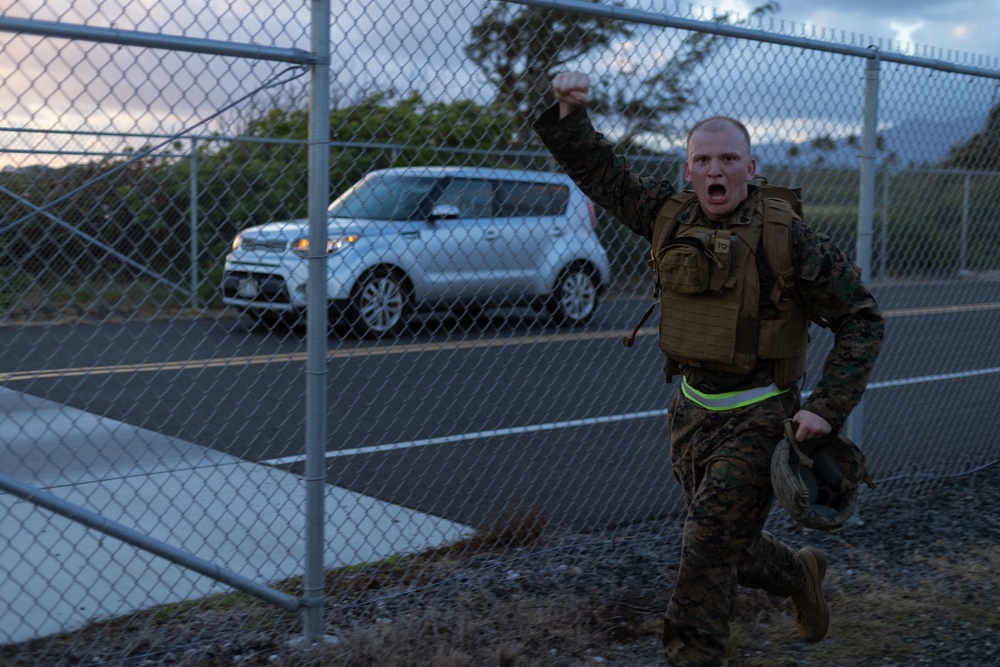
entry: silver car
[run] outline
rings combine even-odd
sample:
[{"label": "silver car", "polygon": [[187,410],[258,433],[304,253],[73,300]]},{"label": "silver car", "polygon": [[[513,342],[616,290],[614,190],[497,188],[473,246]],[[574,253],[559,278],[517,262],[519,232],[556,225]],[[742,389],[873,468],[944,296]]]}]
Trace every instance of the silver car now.
[{"label": "silver car", "polygon": [[[528,304],[546,308],[559,323],[577,326],[590,320],[611,277],[607,255],[598,238],[593,204],[564,174],[483,168],[412,167],[372,171],[329,205],[328,272],[325,288],[331,316],[346,319],[360,336],[397,335],[416,312],[449,309],[469,313],[489,307]],[[249,228],[238,234],[226,259],[222,288],[223,301],[258,318],[302,315],[307,305],[308,220],[293,220]]]}]

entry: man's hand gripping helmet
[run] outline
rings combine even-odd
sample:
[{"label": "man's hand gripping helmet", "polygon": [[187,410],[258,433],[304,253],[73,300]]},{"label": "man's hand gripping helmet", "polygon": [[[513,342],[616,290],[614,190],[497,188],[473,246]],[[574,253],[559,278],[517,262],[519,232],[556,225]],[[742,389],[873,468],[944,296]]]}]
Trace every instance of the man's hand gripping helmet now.
[{"label": "man's hand gripping helmet", "polygon": [[834,434],[801,443],[795,442],[793,422],[789,418],[785,422],[786,437],[777,444],[771,463],[771,479],[776,496],[789,515],[802,525],[820,531],[834,533],[841,531],[856,509],[858,488],[863,480],[871,489],[876,488],[865,467],[865,456],[855,444],[842,435]]}]

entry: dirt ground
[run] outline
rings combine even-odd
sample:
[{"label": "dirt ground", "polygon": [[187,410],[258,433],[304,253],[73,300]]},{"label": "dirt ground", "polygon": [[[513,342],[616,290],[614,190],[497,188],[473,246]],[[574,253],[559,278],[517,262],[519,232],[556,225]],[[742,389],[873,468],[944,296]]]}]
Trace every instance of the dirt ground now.
[{"label": "dirt ground", "polygon": [[[238,593],[148,611],[92,625],[72,633],[0,647],[0,664],[7,666],[116,665],[215,667],[234,665],[432,667],[619,665],[633,667],[665,665],[658,635],[677,564],[678,532],[658,522],[594,534],[550,534],[540,513],[527,512],[498,522],[465,543],[385,563],[329,573],[325,642],[309,645],[302,642],[302,615],[284,612]],[[779,509],[772,514],[768,529],[796,548],[808,544],[824,549],[830,561],[824,588],[833,613],[829,636],[816,645],[798,639],[787,601],[742,588],[737,599],[727,664],[731,666],[901,667],[905,665],[978,666],[1000,665],[1000,465],[994,464],[965,475],[934,481],[930,491],[910,494],[881,489],[864,495],[858,522],[837,536],[800,529]],[[300,582],[289,581],[282,586],[293,593]]]}]

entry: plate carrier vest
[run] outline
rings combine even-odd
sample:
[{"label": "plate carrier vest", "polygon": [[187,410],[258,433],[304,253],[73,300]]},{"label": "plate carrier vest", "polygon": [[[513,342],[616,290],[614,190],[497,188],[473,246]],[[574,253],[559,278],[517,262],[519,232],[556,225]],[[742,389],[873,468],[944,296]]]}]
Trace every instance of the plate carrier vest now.
[{"label": "plate carrier vest", "polygon": [[[796,277],[791,252],[791,221],[802,216],[800,190],[767,185],[759,181],[762,202],[752,214],[750,224],[735,225],[728,229],[715,229],[700,225],[694,215],[683,225],[679,220],[683,211],[698,202],[694,191],[677,192],[661,207],[655,222],[649,264],[655,273],[654,295],[660,304],[659,344],[666,358],[665,369],[668,381],[678,374],[680,364],[737,374],[750,374],[760,358],[774,360],[774,381],[779,389],[788,389],[805,373],[809,320],[794,298]],[[768,298],[778,312],[774,320],[761,320],[759,314],[760,283],[755,255],[761,247],[775,284]],[[625,344],[630,347],[638,330],[656,305],[652,305]]]}]

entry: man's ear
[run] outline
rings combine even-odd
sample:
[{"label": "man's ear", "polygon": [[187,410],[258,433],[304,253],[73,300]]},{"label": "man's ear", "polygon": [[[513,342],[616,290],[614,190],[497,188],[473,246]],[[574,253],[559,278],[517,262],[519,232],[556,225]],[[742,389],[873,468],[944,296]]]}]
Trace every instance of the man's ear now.
[{"label": "man's ear", "polygon": [[690,173],[690,169],[688,161],[685,161],[683,168],[683,175],[686,182],[691,182]]},{"label": "man's ear", "polygon": [[754,178],[756,173],[756,164],[755,159],[751,158],[748,163],[747,168],[747,180],[748,182]]}]

